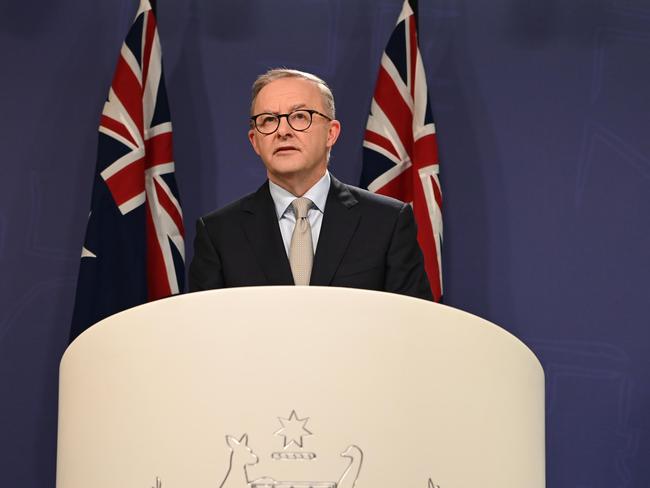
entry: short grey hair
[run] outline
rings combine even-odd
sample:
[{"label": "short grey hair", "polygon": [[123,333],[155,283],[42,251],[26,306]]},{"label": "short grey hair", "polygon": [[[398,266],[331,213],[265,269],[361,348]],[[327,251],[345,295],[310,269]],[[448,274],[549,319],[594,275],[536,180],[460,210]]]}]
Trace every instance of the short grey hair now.
[{"label": "short grey hair", "polygon": [[301,78],[312,82],[316,84],[320,90],[322,95],[326,114],[333,119],[335,118],[335,107],[334,98],[331,89],[324,80],[310,73],[292,69],[284,68],[276,68],[268,70],[266,73],[259,75],[253,84],[252,89],[251,105],[250,110],[252,116],[256,98],[261,90],[267,85],[276,80],[284,78]]}]

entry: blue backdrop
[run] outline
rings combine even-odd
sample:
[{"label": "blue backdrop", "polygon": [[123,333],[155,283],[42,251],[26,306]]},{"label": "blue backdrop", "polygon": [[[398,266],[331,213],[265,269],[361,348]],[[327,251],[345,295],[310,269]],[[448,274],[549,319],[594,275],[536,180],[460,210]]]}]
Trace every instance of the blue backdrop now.
[{"label": "blue backdrop", "polygon": [[[650,282],[650,136],[650,3],[646,0],[491,0],[420,0],[420,37],[440,146],[445,232],[443,268],[447,303],[491,320],[522,338],[540,358],[547,374],[547,467],[549,487],[650,487]],[[42,488],[54,485],[58,363],[67,341],[81,246],[90,202],[99,116],[112,76],[120,45],[137,8],[137,0],[14,2],[0,2],[0,162],[0,386],[0,487]],[[361,141],[380,57],[401,6],[401,0],[159,0],[158,14],[175,138],[177,174],[186,220],[189,261],[196,217],[258,187],[265,175],[246,138],[250,85],[258,72],[284,65],[314,72],[331,82],[344,132],[331,157],[332,172],[345,182],[357,183],[361,168]]]}]

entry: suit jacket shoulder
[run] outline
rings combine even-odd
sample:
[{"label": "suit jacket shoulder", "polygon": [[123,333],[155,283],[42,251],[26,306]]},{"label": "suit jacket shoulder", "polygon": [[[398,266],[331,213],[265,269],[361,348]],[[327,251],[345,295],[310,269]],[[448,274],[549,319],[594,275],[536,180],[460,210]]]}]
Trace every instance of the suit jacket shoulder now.
[{"label": "suit jacket shoulder", "polygon": [[276,284],[281,285],[292,285],[293,280],[278,224],[274,207],[267,182],[258,190],[206,215],[198,220],[195,242],[195,253],[190,268],[189,279],[190,291],[195,291],[214,288]]},{"label": "suit jacket shoulder", "polygon": [[368,191],[351,185],[343,184],[357,200],[374,208],[381,209],[389,213],[398,212],[406,206],[406,203],[397,199]]},{"label": "suit jacket shoulder", "polygon": [[256,195],[263,191],[264,186],[261,187],[255,192],[250,193],[242,197],[208,213],[200,218],[206,225],[213,224],[228,220],[232,218],[238,218],[239,212],[244,210],[246,208],[250,208],[252,202],[256,201]]},{"label": "suit jacket shoulder", "polygon": [[317,285],[345,286],[394,292],[423,298],[431,299],[431,292],[424,268],[422,255],[417,242],[417,230],[411,207],[407,203],[342,183],[332,176],[332,182],[325,209],[322,227],[315,256],[311,283]]}]

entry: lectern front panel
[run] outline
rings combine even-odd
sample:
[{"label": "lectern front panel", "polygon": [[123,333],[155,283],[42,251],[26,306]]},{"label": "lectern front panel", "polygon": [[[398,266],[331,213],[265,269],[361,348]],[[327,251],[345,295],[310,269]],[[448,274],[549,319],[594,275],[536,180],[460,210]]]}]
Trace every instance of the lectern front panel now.
[{"label": "lectern front panel", "polygon": [[67,350],[61,364],[57,488],[309,488],[544,488],[544,374],[538,360],[519,340],[495,325],[457,309],[397,295],[359,290],[310,287],[257,287],[194,293],[155,302],[112,316],[86,331]]}]

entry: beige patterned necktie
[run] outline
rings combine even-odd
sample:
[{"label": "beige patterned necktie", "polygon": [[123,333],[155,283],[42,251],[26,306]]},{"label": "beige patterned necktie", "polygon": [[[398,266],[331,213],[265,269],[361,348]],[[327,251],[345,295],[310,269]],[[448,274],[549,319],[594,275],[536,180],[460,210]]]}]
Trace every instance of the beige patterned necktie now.
[{"label": "beige patterned necktie", "polygon": [[289,251],[289,259],[295,285],[309,285],[313,259],[313,249],[311,227],[308,217],[308,210],[312,205],[312,201],[306,198],[302,197],[294,200],[292,204],[296,218],[296,222],[291,241]]}]

